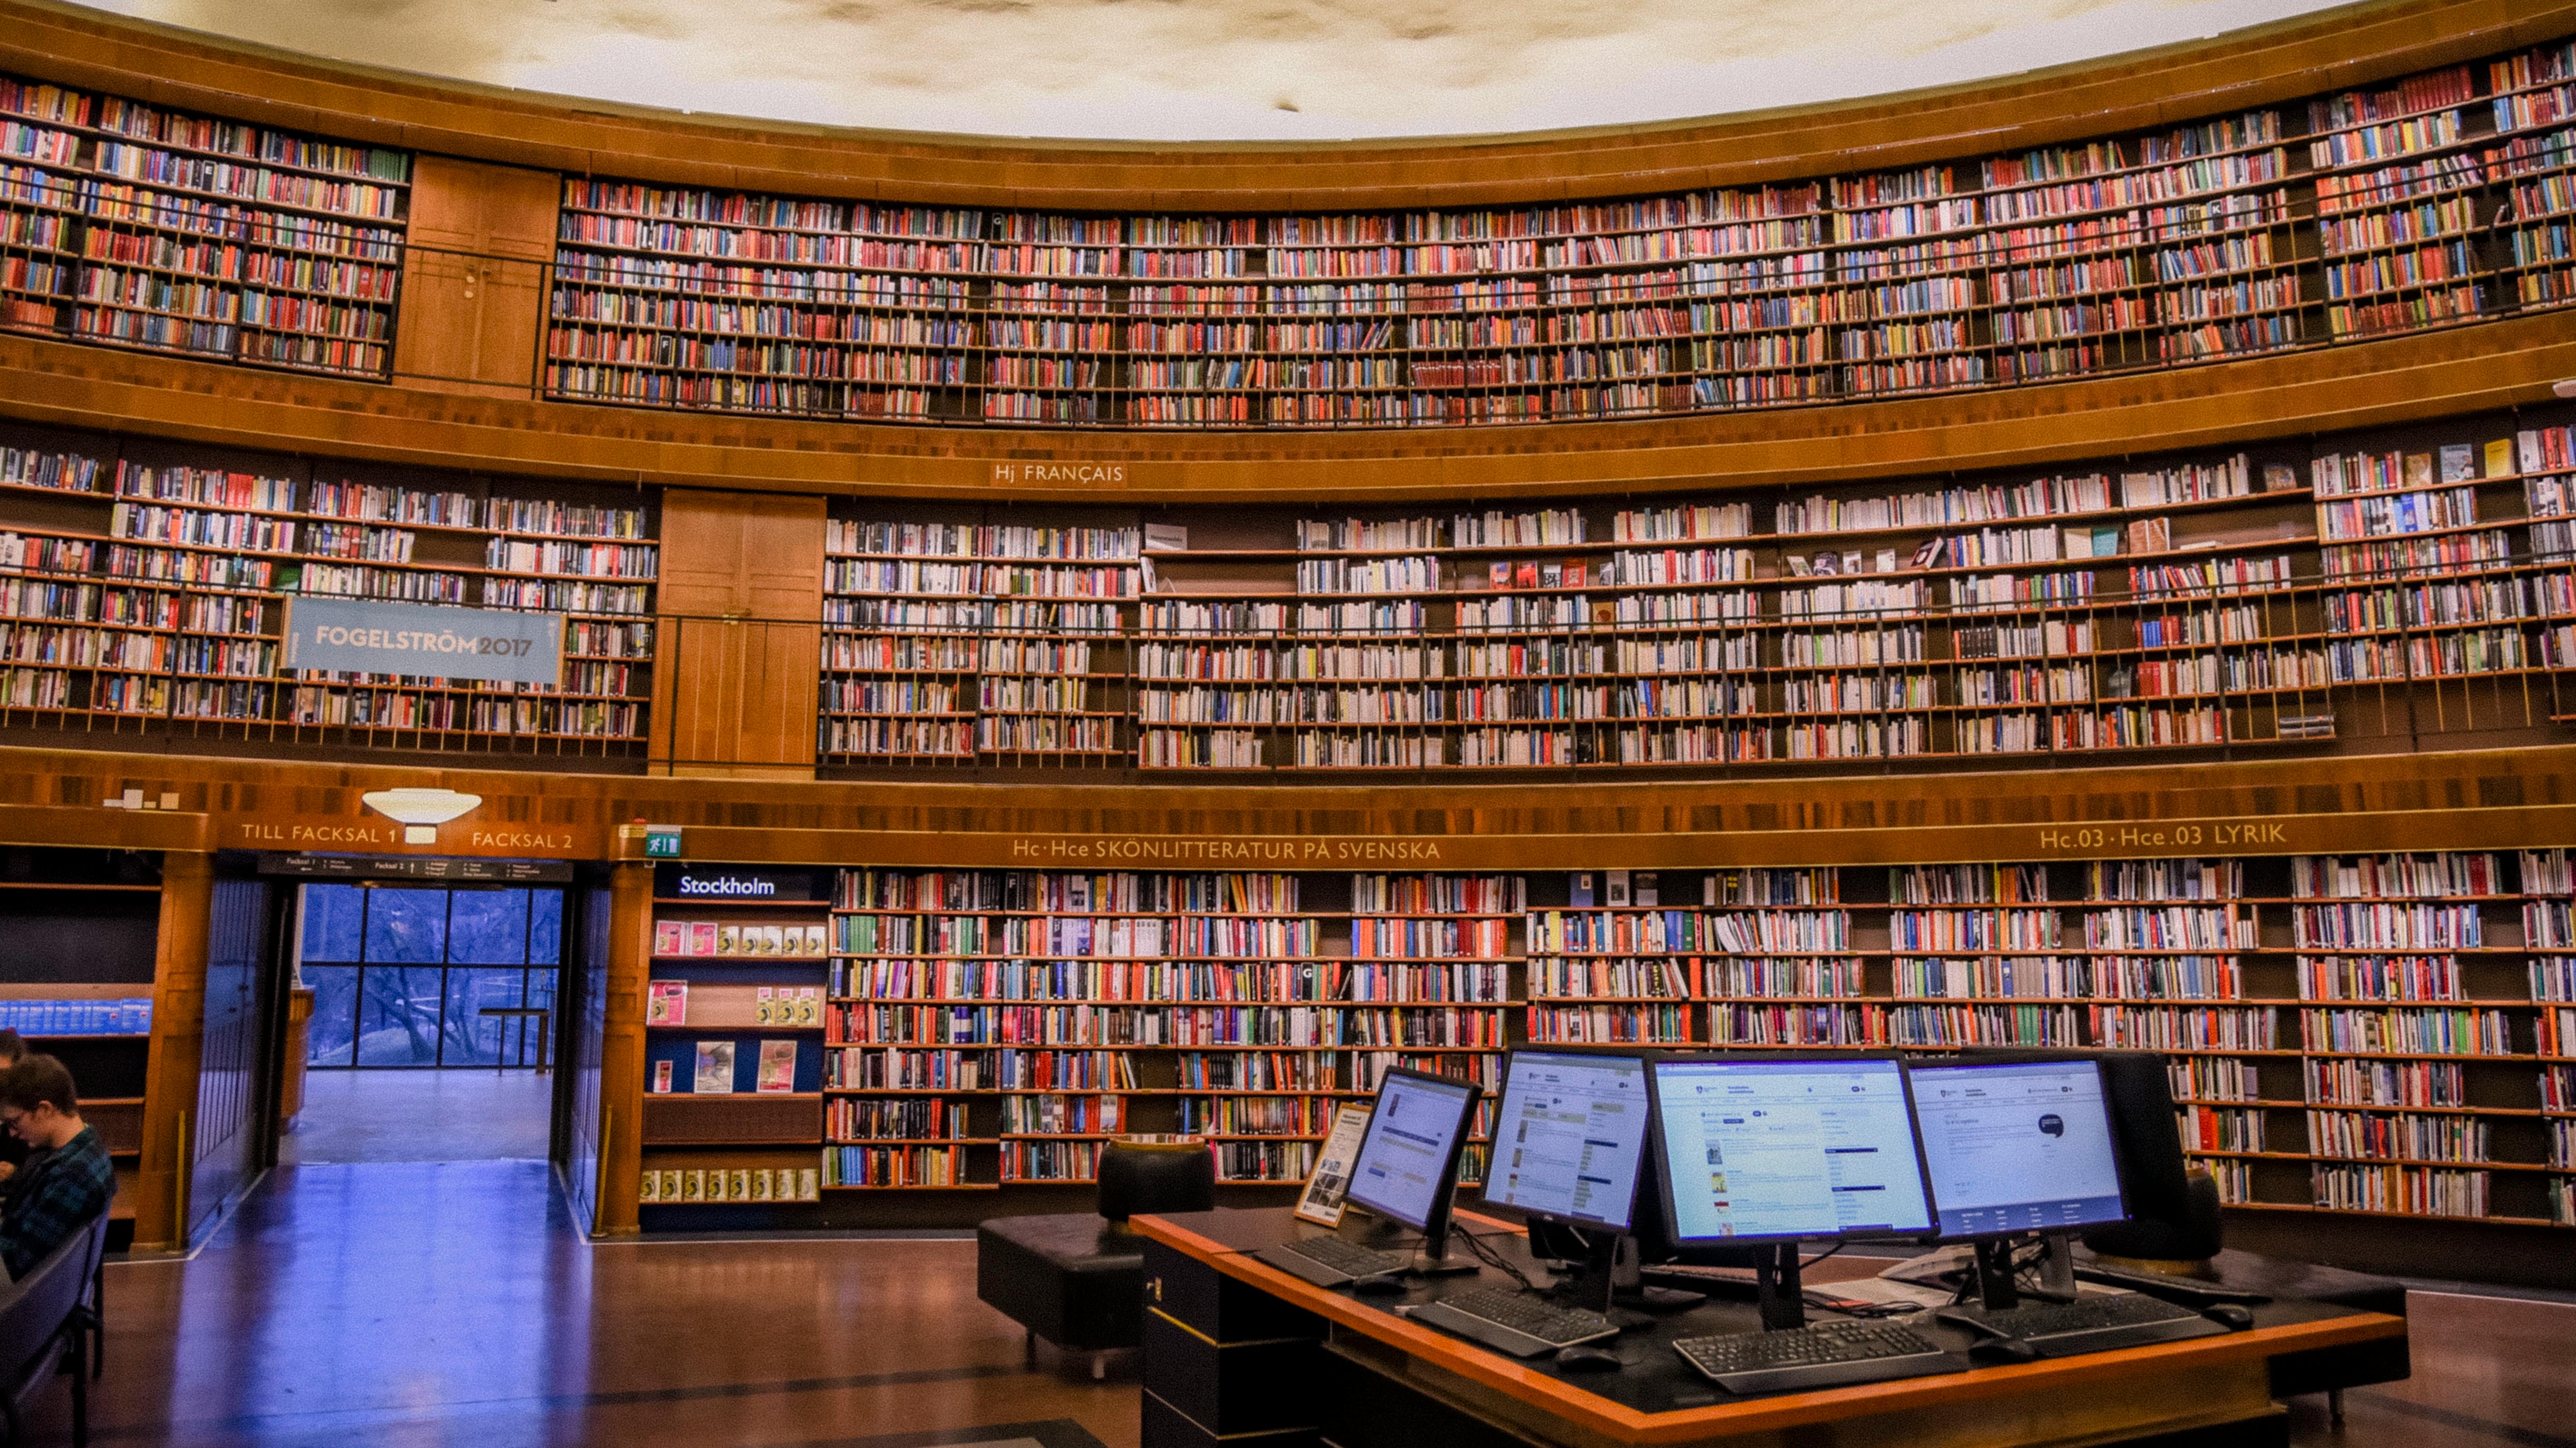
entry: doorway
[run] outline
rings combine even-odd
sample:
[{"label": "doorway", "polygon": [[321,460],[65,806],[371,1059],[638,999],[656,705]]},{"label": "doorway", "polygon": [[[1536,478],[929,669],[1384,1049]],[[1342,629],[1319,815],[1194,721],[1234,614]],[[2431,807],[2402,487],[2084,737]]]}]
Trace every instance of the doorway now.
[{"label": "doorway", "polygon": [[388,881],[308,882],[299,887],[295,985],[310,1005],[303,1029],[301,1103],[281,1139],[280,1160],[292,1164],[392,1161],[541,1160],[548,1156],[554,1090],[565,893],[557,887]]}]

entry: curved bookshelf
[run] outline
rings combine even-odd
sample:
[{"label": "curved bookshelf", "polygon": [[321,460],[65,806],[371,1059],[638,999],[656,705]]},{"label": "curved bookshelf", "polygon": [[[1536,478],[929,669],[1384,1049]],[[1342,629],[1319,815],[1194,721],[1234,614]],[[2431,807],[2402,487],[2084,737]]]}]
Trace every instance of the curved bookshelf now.
[{"label": "curved bookshelf", "polygon": [[1613,201],[1332,215],[1083,215],[714,192],[567,176],[547,305],[542,390],[557,400],[867,421],[1105,429],[1380,428],[1641,418],[1929,395],[2185,366],[2471,323],[2576,300],[2568,237],[2576,208],[2576,45],[2560,42],[2348,92],[2148,132],[1897,170]]}]

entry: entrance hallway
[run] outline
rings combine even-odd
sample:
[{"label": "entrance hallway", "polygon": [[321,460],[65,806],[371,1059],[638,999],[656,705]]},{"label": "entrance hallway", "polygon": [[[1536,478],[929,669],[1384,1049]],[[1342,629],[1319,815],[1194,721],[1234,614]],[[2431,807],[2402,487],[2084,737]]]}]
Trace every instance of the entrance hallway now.
[{"label": "entrance hallway", "polygon": [[280,1164],[542,1160],[547,1156],[551,1103],[557,1076],[523,1069],[419,1068],[314,1070],[307,1073],[303,1108],[279,1141]]},{"label": "entrance hallway", "polygon": [[[107,1375],[93,1401],[93,1442],[197,1448],[526,1448],[617,1443],[625,1448],[846,1445],[892,1435],[883,1446],[1023,1440],[1053,1448],[1134,1447],[1138,1416],[1133,1382],[1092,1383],[1083,1362],[1024,1368],[1019,1328],[975,1301],[972,1242],[856,1241],[590,1245],[575,1234],[543,1161],[299,1165],[272,1172],[194,1259],[109,1267]],[[48,1431],[65,1433],[68,1394],[49,1395],[41,1419]],[[950,1433],[1000,1424],[1012,1432]]]},{"label": "entrance hallway", "polygon": [[[108,1369],[93,1419],[97,1443],[202,1448],[532,1448],[595,1443],[630,1448],[901,1448],[920,1444],[1014,1442],[1018,1448],[1135,1448],[1138,1406],[1133,1380],[1092,1383],[1081,1360],[1024,1367],[1019,1329],[974,1299],[974,1246],[964,1241],[769,1241],[589,1245],[573,1233],[543,1162],[305,1164],[272,1172],[194,1259],[110,1266]],[[2573,1448],[2563,1409],[2576,1392],[2576,1305],[2418,1293],[2412,1300],[2415,1378],[2351,1394],[2348,1426],[2334,1433],[2318,1400],[2294,1404],[2297,1443],[2309,1448]],[[51,1394],[38,1418],[39,1442],[62,1441],[67,1394]]]}]

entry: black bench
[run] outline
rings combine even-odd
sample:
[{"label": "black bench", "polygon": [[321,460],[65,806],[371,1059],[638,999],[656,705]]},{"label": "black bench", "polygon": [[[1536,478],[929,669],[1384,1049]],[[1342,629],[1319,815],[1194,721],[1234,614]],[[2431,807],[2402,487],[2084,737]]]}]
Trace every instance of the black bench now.
[{"label": "black bench", "polygon": [[1105,1351],[1138,1346],[1141,1332],[1142,1242],[1100,1216],[1087,1213],[996,1218],[978,1226],[977,1289],[979,1298],[1025,1328],[1028,1361],[1035,1362],[1036,1342],[1042,1338],[1063,1352],[1092,1353],[1092,1377],[1105,1377]]}]

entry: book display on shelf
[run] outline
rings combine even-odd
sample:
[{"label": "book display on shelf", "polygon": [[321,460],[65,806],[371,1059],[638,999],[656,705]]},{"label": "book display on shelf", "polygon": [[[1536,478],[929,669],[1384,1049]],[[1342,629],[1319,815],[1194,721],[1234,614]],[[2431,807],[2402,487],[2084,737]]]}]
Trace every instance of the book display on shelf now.
[{"label": "book display on shelf", "polygon": [[[645,1093],[642,1105],[642,1204],[653,1206],[813,1202],[842,1164],[838,1143],[863,1138],[863,1125],[835,1114],[824,1094],[828,1057],[824,1046],[830,908],[809,871],[663,865],[656,869],[650,973],[645,990]],[[705,885],[727,887],[755,880],[766,889],[737,897]]]},{"label": "book display on shelf", "polygon": [[[648,509],[510,496],[481,481],[408,485],[354,478],[324,466],[32,432],[0,456],[0,709],[65,725],[160,718],[290,737],[317,730],[375,739],[492,739],[563,751],[641,741],[652,687],[653,627],[649,614],[656,557]],[[351,674],[286,668],[281,651],[288,601],[303,595],[561,613],[566,619],[560,682],[553,685]]]},{"label": "book display on shelf", "polygon": [[2217,360],[2442,326],[2571,301],[2576,62],[2564,41],[2362,89],[2137,133],[1889,171],[1608,201],[1346,215],[1102,216],[810,200],[567,178],[546,343],[546,390],[566,400],[980,425],[1211,428],[1394,427],[1633,417],[1961,391]]},{"label": "book display on shelf", "polygon": [[393,327],[406,250],[411,156],[407,152],[338,143],[0,75],[0,327],[258,365],[381,379],[390,375]]},{"label": "book display on shelf", "polygon": [[[1406,1066],[1495,1081],[1511,998],[1520,881],[1508,877],[843,870],[836,909],[825,1080],[833,1117],[867,1123],[874,1148],[835,1182],[844,1186],[985,1187],[1089,1182],[1106,1139],[1133,1131],[1175,1131],[1209,1139],[1221,1182],[1302,1183],[1342,1101],[1367,1096],[1387,1067]],[[1318,909],[1302,895],[1346,885],[1349,909]]]},{"label": "book display on shelf", "polygon": [[1127,752],[1111,682],[1127,676],[1128,610],[1141,589],[1138,528],[866,521],[836,518],[827,521],[820,754],[828,759],[1022,760],[1088,763]]}]

